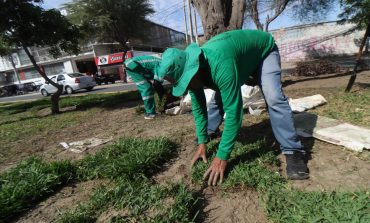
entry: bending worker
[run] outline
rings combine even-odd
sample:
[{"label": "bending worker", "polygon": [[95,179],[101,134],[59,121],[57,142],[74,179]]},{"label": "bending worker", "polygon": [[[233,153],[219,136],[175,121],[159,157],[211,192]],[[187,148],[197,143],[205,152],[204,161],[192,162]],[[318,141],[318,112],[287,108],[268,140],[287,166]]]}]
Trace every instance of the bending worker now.
[{"label": "bending worker", "polygon": [[207,120],[207,114],[206,101],[204,93],[204,87],[210,88],[220,93],[222,103],[221,105],[226,115],[224,125],[224,129],[216,156],[213,160],[209,169],[204,173],[204,178],[208,180],[208,185],[216,185],[218,181],[222,182],[229,157],[238,135],[241,126],[243,113],[241,87],[252,74],[257,73],[258,83],[264,95],[267,105],[273,132],[287,161],[287,175],[289,179],[305,179],[309,177],[307,166],[304,160],[305,151],[297,136],[293,120],[292,112],[287,99],[282,90],[281,81],[281,72],[279,51],[271,34],[256,30],[235,30],[222,33],[212,38],[201,47],[195,44],[189,45],[184,51],[172,48],[167,49],[163,55],[159,75],[173,84],[173,96],[183,95],[188,89],[192,99],[192,107],[198,140],[198,148],[192,160],[192,166],[200,157],[206,163]]},{"label": "bending worker", "polygon": [[[164,96],[164,89],[162,85],[163,79],[158,78],[157,73],[161,59],[157,57],[153,56],[148,56],[140,56],[134,57],[129,59],[124,62],[126,69],[127,73],[135,83],[141,95],[143,102],[144,102],[145,114],[144,119],[154,119],[156,114],[156,110],[154,98],[154,92],[156,91],[160,99]],[[153,84],[150,82],[153,81]]]}]

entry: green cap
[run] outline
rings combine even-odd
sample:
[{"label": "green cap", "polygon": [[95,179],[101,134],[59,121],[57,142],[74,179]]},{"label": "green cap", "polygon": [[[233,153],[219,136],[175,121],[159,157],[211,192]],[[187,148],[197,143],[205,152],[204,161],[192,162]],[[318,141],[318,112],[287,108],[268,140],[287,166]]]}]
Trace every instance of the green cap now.
[{"label": "green cap", "polygon": [[175,96],[180,96],[184,94],[191,80],[197,72],[199,68],[199,57],[201,53],[200,47],[196,44],[190,44],[184,51],[174,48],[170,48],[165,51],[162,56],[162,61],[160,65],[159,73],[159,77],[169,80],[173,80],[173,89],[172,94]]}]

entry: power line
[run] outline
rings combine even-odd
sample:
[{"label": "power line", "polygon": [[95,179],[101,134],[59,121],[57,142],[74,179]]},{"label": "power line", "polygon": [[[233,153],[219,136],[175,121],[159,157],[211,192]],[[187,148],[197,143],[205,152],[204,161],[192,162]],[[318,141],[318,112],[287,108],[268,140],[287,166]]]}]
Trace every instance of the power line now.
[{"label": "power line", "polygon": [[170,10],[172,8],[178,5],[178,3],[179,5],[181,1],[182,0],[178,1],[166,8],[166,9],[155,12],[154,14],[163,13]]}]

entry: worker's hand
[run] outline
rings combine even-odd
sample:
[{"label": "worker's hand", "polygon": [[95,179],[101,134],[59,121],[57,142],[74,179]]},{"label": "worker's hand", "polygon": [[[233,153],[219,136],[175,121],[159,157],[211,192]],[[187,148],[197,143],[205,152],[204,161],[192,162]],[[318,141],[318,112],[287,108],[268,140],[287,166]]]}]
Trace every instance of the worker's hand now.
[{"label": "worker's hand", "polygon": [[227,163],[227,161],[226,160],[222,160],[217,157],[215,157],[212,162],[210,167],[209,168],[205,173],[203,176],[204,180],[206,180],[208,176],[208,185],[211,186],[211,185],[216,186],[217,184],[218,179],[219,179],[219,183],[220,185],[223,181],[224,177],[224,173],[226,169]]},{"label": "worker's hand", "polygon": [[198,148],[192,159],[191,163],[191,167],[195,164],[198,159],[202,158],[203,162],[206,163],[207,163],[206,151],[206,147],[207,148],[205,144],[200,144],[199,143]]}]

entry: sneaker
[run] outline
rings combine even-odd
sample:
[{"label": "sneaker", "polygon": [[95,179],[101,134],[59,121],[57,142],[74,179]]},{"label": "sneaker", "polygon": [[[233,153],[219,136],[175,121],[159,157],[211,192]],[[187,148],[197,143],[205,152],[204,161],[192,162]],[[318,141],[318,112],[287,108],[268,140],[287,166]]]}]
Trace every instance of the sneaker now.
[{"label": "sneaker", "polygon": [[287,178],[291,180],[303,180],[309,178],[309,175],[307,166],[304,159],[304,155],[303,153],[298,151],[294,151],[293,154],[285,154],[286,162],[287,167],[286,165]]},{"label": "sneaker", "polygon": [[155,118],[155,114],[145,114],[144,119],[149,120],[154,119]]}]

